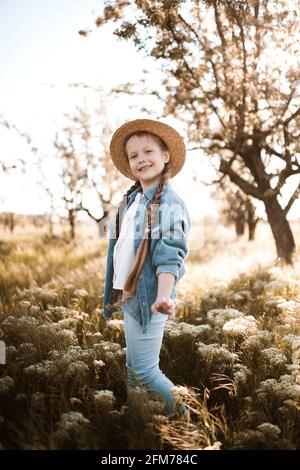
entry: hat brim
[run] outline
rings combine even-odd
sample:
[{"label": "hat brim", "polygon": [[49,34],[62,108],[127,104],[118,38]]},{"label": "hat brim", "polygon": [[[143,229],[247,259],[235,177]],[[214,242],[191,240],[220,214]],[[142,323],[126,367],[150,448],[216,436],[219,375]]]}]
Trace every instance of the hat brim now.
[{"label": "hat brim", "polygon": [[113,135],[110,144],[110,152],[112,161],[119,171],[125,176],[135,181],[137,180],[132,174],[130,168],[125,149],[125,144],[129,136],[136,131],[147,131],[159,136],[166,144],[170,152],[170,178],[173,178],[182,168],[185,162],[186,148],[183,140],[179,133],[172,127],[162,122],[148,119],[138,119],[127,122],[117,129]]}]

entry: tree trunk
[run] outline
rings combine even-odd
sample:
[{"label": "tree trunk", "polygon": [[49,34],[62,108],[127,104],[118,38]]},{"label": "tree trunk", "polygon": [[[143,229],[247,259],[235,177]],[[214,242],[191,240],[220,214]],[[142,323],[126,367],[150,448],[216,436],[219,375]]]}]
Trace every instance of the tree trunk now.
[{"label": "tree trunk", "polygon": [[268,220],[275,240],[277,252],[278,257],[283,259],[287,264],[293,264],[293,256],[295,249],[295,244],[294,239],[289,223],[283,210],[277,200],[276,196],[272,196],[271,198],[266,198],[264,202]]},{"label": "tree trunk", "polygon": [[246,207],[247,218],[248,232],[248,241],[253,241],[255,237],[255,232],[257,223],[259,219],[255,215],[256,210],[249,197],[250,196],[248,196],[245,203]]},{"label": "tree trunk", "polygon": [[236,212],[235,227],[237,237],[238,236],[240,236],[244,234],[245,228],[245,216],[242,210],[240,209],[239,208]]},{"label": "tree trunk", "polygon": [[13,234],[15,226],[15,218],[14,213],[10,213],[9,216],[9,227],[11,234]]},{"label": "tree trunk", "polygon": [[253,241],[255,238],[255,233],[256,227],[258,220],[258,219],[254,220],[249,220],[248,223],[248,241]]},{"label": "tree trunk", "polygon": [[235,223],[235,227],[236,235],[238,236],[242,236],[244,233],[245,226],[244,225],[244,221],[240,219],[236,219]]},{"label": "tree trunk", "polygon": [[75,238],[75,211],[73,209],[69,209],[68,213],[69,217],[70,231],[70,236],[73,241]]}]

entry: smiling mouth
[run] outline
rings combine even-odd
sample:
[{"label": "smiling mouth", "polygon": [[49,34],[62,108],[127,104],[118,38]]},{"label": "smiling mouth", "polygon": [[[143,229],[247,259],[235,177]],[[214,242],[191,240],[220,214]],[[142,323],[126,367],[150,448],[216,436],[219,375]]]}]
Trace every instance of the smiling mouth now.
[{"label": "smiling mouth", "polygon": [[152,165],[147,165],[149,166],[146,166],[139,170],[139,172],[143,172],[148,170],[148,169],[152,167]]}]

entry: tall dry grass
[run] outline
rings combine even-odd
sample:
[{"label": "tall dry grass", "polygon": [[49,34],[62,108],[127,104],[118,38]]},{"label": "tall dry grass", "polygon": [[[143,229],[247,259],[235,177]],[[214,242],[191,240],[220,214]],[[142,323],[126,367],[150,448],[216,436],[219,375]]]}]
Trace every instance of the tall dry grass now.
[{"label": "tall dry grass", "polygon": [[[159,366],[177,386],[172,392],[177,402],[184,401],[189,410],[188,420],[177,414],[168,417],[162,402],[150,400],[144,388],[135,390],[128,387],[126,379],[126,354],[122,313],[116,313],[110,321],[101,316],[105,271],[107,240],[99,239],[97,229],[90,225],[82,228],[75,242],[69,242],[63,234],[53,240],[38,230],[17,230],[12,237],[2,232],[0,246],[0,335],[6,346],[6,365],[0,365],[0,440],[3,449],[300,449],[300,253],[298,248],[295,266],[286,267],[275,261],[276,255],[269,228],[266,224],[259,225],[255,242],[248,242],[245,236],[238,241],[231,229],[216,227],[211,221],[204,224],[203,243],[198,251],[190,251],[186,261],[187,273],[177,287],[176,319],[166,323]],[[298,245],[300,241],[299,222],[292,224]]]}]

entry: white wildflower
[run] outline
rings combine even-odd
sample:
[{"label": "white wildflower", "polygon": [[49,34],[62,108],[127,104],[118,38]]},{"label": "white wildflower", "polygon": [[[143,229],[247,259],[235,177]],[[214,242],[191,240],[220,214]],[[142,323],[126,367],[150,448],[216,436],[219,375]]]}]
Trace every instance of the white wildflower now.
[{"label": "white wildflower", "polygon": [[105,327],[104,333],[103,333],[106,338],[116,342],[120,340],[120,338],[123,334],[124,330],[124,321],[121,319],[109,319],[111,320],[107,320]]},{"label": "white wildflower", "polygon": [[296,350],[295,350],[292,355],[292,364],[296,365],[300,365],[300,348]]},{"label": "white wildflower", "polygon": [[45,393],[40,392],[36,392],[32,394],[31,399],[31,405],[33,409],[33,410],[37,411],[44,410],[45,408],[46,401],[46,397]]},{"label": "white wildflower", "polygon": [[238,318],[232,319],[226,322],[223,327],[223,332],[231,336],[238,336],[240,335],[245,336],[249,336],[255,334],[258,330],[257,322],[253,316],[249,315],[242,318]]},{"label": "white wildflower", "polygon": [[284,336],[283,339],[284,341],[288,342],[293,350],[298,349],[296,348],[300,347],[300,336],[296,335],[290,333],[290,334]]},{"label": "white wildflower", "polygon": [[18,356],[31,355],[33,355],[37,353],[37,349],[36,348],[32,343],[26,342],[25,343],[21,343],[18,348]]},{"label": "white wildflower", "polygon": [[12,390],[14,385],[14,379],[9,376],[4,376],[6,377],[0,378],[0,396],[3,395],[9,394]]},{"label": "white wildflower", "polygon": [[283,335],[289,331],[290,331],[291,328],[290,325],[286,324],[274,324],[273,331],[281,335]]},{"label": "white wildflower", "polygon": [[287,366],[286,367],[288,372],[295,377],[297,384],[298,382],[297,378],[299,377],[300,379],[300,365],[298,364],[287,364]]},{"label": "white wildflower", "polygon": [[234,300],[235,301],[243,301],[248,300],[251,298],[251,294],[250,291],[246,290],[242,290],[240,291],[231,293],[228,295],[230,299]]},{"label": "white wildflower", "polygon": [[82,400],[78,399],[80,398],[75,397],[71,397],[70,400],[70,402],[71,406],[75,408],[75,407],[79,407],[83,404]]},{"label": "white wildflower", "polygon": [[23,369],[23,373],[28,376],[36,379],[39,378],[45,378],[50,375],[51,369],[47,368],[46,367],[45,361],[41,363],[38,363],[28,366]]},{"label": "white wildflower", "polygon": [[61,419],[59,423],[59,428],[61,428],[67,431],[76,431],[80,432],[82,427],[87,425],[90,423],[88,419],[83,416],[83,414],[77,411],[70,411],[62,414]]},{"label": "white wildflower", "polygon": [[100,340],[102,338],[102,334],[101,332],[97,332],[92,334],[93,338]]},{"label": "white wildflower", "polygon": [[116,398],[111,390],[99,390],[95,392],[93,396],[96,403],[104,406],[111,407],[113,406],[116,400]]},{"label": "white wildflower", "polygon": [[106,359],[109,360],[113,360],[116,354],[117,353],[115,353],[111,351],[107,351],[105,355]]},{"label": "white wildflower", "polygon": [[115,352],[114,356],[116,360],[122,360],[125,356],[126,358],[126,348],[123,348]]},{"label": "white wildflower", "polygon": [[77,323],[77,319],[73,318],[64,318],[60,320],[56,323],[56,324],[58,328],[75,328],[78,322]]},{"label": "white wildflower", "polygon": [[9,330],[12,328],[17,329],[17,331],[23,331],[27,329],[28,328],[37,327],[39,324],[38,320],[35,317],[28,315],[24,316],[18,317],[11,316],[7,317],[2,323],[2,327],[3,326],[5,331]]},{"label": "white wildflower", "polygon": [[82,361],[86,363],[91,363],[94,358],[94,352],[91,350],[86,349],[82,349],[79,345],[72,345],[68,347],[67,351],[65,351],[61,357],[61,361],[67,364],[70,363],[77,361]]},{"label": "white wildflower", "polygon": [[244,299],[244,295],[239,292],[236,292],[232,294],[228,297],[231,299],[235,301],[243,301]]},{"label": "white wildflower", "polygon": [[288,399],[284,401],[284,406],[291,408],[293,410],[297,410],[298,408],[298,403],[296,401],[289,399]]},{"label": "white wildflower", "polygon": [[64,340],[65,343],[74,344],[74,345],[78,343],[78,339],[76,334],[74,331],[66,329],[62,329],[57,332],[57,336]]},{"label": "white wildflower", "polygon": [[249,377],[251,376],[251,371],[245,365],[241,364],[235,364],[234,367],[235,371],[233,375],[233,380],[237,387],[242,387],[246,385]]},{"label": "white wildflower", "polygon": [[181,340],[184,338],[190,339],[193,342],[207,337],[211,334],[212,330],[210,325],[206,324],[202,325],[195,325],[184,322],[177,323],[170,321],[166,323],[164,331],[165,338],[171,341],[176,340],[176,339]]},{"label": "white wildflower", "polygon": [[94,359],[93,364],[95,368],[96,369],[100,369],[105,366],[105,363],[101,360],[95,360]]},{"label": "white wildflower", "polygon": [[258,279],[259,280],[255,280],[253,284],[253,289],[255,290],[259,290],[263,289],[268,282],[269,281],[266,281]]},{"label": "white wildflower", "polygon": [[118,330],[122,330],[124,325],[124,321],[121,319],[109,319],[111,320],[107,320],[106,325],[110,327]]},{"label": "white wildflower", "polygon": [[70,363],[66,371],[65,376],[72,379],[77,378],[77,379],[81,378],[85,379],[89,371],[89,369],[88,365],[81,361],[75,361],[77,362]]},{"label": "white wildflower", "polygon": [[50,360],[56,360],[61,358],[61,352],[56,350],[51,350],[48,352],[48,356]]},{"label": "white wildflower", "polygon": [[272,332],[265,330],[261,330],[256,333],[246,338],[242,345],[242,349],[259,349],[266,348],[271,345],[274,344],[274,335]]},{"label": "white wildflower", "polygon": [[207,312],[207,319],[215,325],[218,326],[222,327],[228,320],[233,319],[240,318],[244,317],[244,314],[238,310],[231,308],[228,308],[224,309],[212,309]]},{"label": "white wildflower", "polygon": [[197,325],[197,333],[198,333],[200,337],[205,337],[209,336],[212,332],[212,328],[211,325],[207,324],[200,324],[202,325]]},{"label": "white wildflower", "polygon": [[41,313],[41,309],[40,306],[35,305],[31,305],[30,309],[30,313],[33,315],[37,315]]},{"label": "white wildflower", "polygon": [[99,332],[95,333],[88,332],[86,335],[86,337],[89,342],[89,344],[93,344],[98,343],[100,342],[103,336],[102,337],[102,333]]},{"label": "white wildflower", "polygon": [[268,379],[260,383],[257,392],[257,396],[260,401],[265,401],[269,402],[270,398],[279,400],[283,401],[287,399],[291,399],[300,400],[300,385],[295,383],[295,379],[292,375],[286,374],[280,377],[279,382],[275,379]]},{"label": "white wildflower", "polygon": [[256,429],[261,432],[267,436],[271,439],[276,439],[280,436],[281,432],[281,430],[278,426],[271,424],[273,423],[266,422],[259,425],[258,425]]},{"label": "white wildflower", "polygon": [[81,312],[78,312],[80,311],[74,309],[70,309],[69,311],[68,309],[68,315],[71,317],[79,317],[81,316]]},{"label": "white wildflower", "polygon": [[279,293],[287,290],[291,288],[300,288],[300,282],[290,278],[285,278],[287,279],[280,279],[269,282],[265,287],[265,291],[268,293]]},{"label": "white wildflower", "polygon": [[175,399],[178,398],[185,397],[190,395],[190,393],[187,387],[181,386],[182,385],[178,385],[173,387],[169,390],[169,391]]},{"label": "white wildflower", "polygon": [[97,352],[106,352],[110,351],[110,352],[114,353],[118,350],[121,349],[121,344],[108,341],[105,341],[103,340],[98,343],[93,345],[93,349]]},{"label": "white wildflower", "polygon": [[25,310],[24,314],[31,306],[31,302],[26,300],[20,300],[18,305],[19,305],[20,308]]},{"label": "white wildflower", "polygon": [[40,331],[47,333],[54,334],[59,328],[57,324],[58,323],[43,323],[45,324],[38,325],[37,330]]},{"label": "white wildflower", "polygon": [[294,300],[288,300],[290,301],[285,301],[277,303],[277,308],[279,308],[285,313],[290,313],[299,314],[300,312],[300,302],[298,302]]},{"label": "white wildflower", "polygon": [[300,336],[298,336],[293,334],[289,334],[283,337],[284,342],[285,341],[288,342],[291,348],[292,352],[292,364],[296,365],[300,365]]},{"label": "white wildflower", "polygon": [[286,299],[284,297],[280,296],[271,296],[265,301],[265,305],[270,306],[276,306],[281,303],[286,301]]},{"label": "white wildflower", "polygon": [[74,295],[79,297],[83,297],[84,298],[89,296],[90,295],[86,290],[82,289],[77,289],[74,291]]},{"label": "white wildflower", "polygon": [[282,367],[286,364],[287,360],[286,356],[277,348],[275,347],[270,347],[272,348],[263,349],[262,352],[262,356],[269,364],[269,366],[274,367]]},{"label": "white wildflower", "polygon": [[50,311],[52,312],[50,313],[54,313],[56,318],[59,319],[59,318],[62,319],[66,317],[69,311],[68,308],[67,308],[63,306],[54,306],[56,307],[51,307]]},{"label": "white wildflower", "polygon": [[224,347],[221,347],[217,344],[213,343],[209,344],[205,344],[201,342],[195,342],[196,351],[199,361],[204,362],[205,367],[209,368],[218,369],[218,372],[221,373],[226,370],[227,366],[233,364],[238,358],[238,354],[230,352],[229,350]]}]

